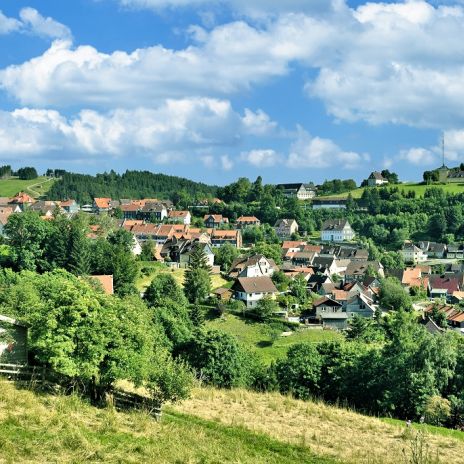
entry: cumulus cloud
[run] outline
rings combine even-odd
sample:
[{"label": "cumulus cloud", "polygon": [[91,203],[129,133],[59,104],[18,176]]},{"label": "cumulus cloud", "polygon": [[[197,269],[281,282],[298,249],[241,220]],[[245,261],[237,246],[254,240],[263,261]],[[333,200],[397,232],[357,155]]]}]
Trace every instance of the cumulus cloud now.
[{"label": "cumulus cloud", "polygon": [[19,14],[20,20],[13,18],[6,17],[0,10],[0,34],[8,34],[14,32],[28,33],[40,37],[54,39],[64,39],[69,40],[72,36],[70,29],[66,26],[49,17],[44,17],[34,8],[28,7],[21,9]]},{"label": "cumulus cloud", "polygon": [[3,35],[8,34],[12,32],[17,31],[21,28],[21,22],[13,18],[10,18],[4,15],[0,9],[0,35]]},{"label": "cumulus cloud", "polygon": [[20,12],[20,17],[24,28],[33,34],[42,37],[54,39],[71,39],[72,35],[69,28],[50,17],[44,17],[34,8],[27,7],[22,9]]},{"label": "cumulus cloud", "polygon": [[297,138],[291,147],[287,162],[287,165],[292,168],[327,168],[333,166],[341,167],[345,169],[353,169],[359,167],[363,161],[368,160],[367,155],[362,155],[355,152],[344,151],[335,143],[332,140],[319,137],[313,137],[306,131],[299,127]]},{"label": "cumulus cloud", "polygon": [[266,167],[271,167],[281,162],[281,157],[275,150],[269,149],[255,149],[241,154],[241,159],[245,161],[254,166],[263,168]]},{"label": "cumulus cloud", "polygon": [[[308,79],[305,86],[306,95],[323,100],[329,113],[339,120],[353,121],[362,120],[374,124],[392,123],[423,127],[458,128],[464,126],[464,63],[464,51],[461,38],[464,31],[464,10],[462,6],[433,5],[423,0],[393,3],[367,3],[355,9],[349,8],[340,0],[324,17],[308,10],[304,13],[282,12],[257,26],[243,20],[217,26],[210,30],[195,26],[190,28],[191,45],[177,51],[157,45],[128,52],[103,53],[90,46],[73,47],[70,41],[55,42],[43,55],[0,71],[0,86],[24,105],[62,107],[80,105],[93,108],[132,107],[154,103],[166,98],[181,98],[196,96],[224,98],[292,72],[294,64],[314,70],[316,77]],[[139,0],[138,6],[159,8],[187,4],[182,0]],[[271,6],[288,3],[298,9],[304,2],[296,0],[288,2],[271,2]],[[245,6],[245,0],[234,0],[236,7]],[[249,4],[258,7],[270,2],[258,1]],[[126,0],[126,5],[135,4],[136,0]]]},{"label": "cumulus cloud", "polygon": [[[196,98],[198,99],[169,100],[156,108],[119,109],[105,113],[101,113],[93,110],[83,110],[75,117],[67,118],[55,110],[42,110],[26,108],[16,110],[12,112],[0,111],[0,155],[9,158],[16,158],[20,155],[39,156],[51,152],[68,152],[81,157],[97,157],[101,155],[116,157],[153,156],[157,162],[164,163],[182,160],[186,161],[192,153],[207,149],[236,146],[246,134],[246,127],[242,116],[235,112],[228,101]],[[227,156],[220,159],[224,169],[230,169],[233,163]],[[202,160],[205,164],[212,163],[211,158]]]},{"label": "cumulus cloud", "polygon": [[419,148],[410,148],[412,149],[404,150],[399,154],[399,159],[405,160],[412,164],[419,166],[437,164],[438,160],[437,156],[433,151],[429,149]]},{"label": "cumulus cloud", "polygon": [[233,161],[230,159],[229,155],[222,155],[220,159],[221,161],[221,165],[223,170],[228,171],[232,169],[234,165]]}]

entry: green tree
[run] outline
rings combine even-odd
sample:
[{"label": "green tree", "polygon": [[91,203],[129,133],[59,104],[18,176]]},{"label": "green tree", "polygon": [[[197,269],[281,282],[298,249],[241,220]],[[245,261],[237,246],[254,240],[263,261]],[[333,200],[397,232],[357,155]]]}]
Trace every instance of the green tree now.
[{"label": "green tree", "polygon": [[184,288],[184,292],[189,302],[193,304],[197,304],[205,300],[209,295],[211,291],[211,278],[210,273],[206,270],[202,268],[194,269],[189,268],[185,273]]},{"label": "green tree", "polygon": [[322,362],[322,358],[313,344],[307,343],[303,343],[291,346],[287,354],[286,358],[278,361],[276,365],[276,375],[281,393],[291,393],[297,398],[308,400],[319,393]]},{"label": "green tree", "polygon": [[211,267],[209,264],[207,256],[204,247],[200,243],[196,243],[193,248],[190,254],[189,259],[189,269],[202,269],[210,273],[211,271]]},{"label": "green tree", "polygon": [[399,310],[412,311],[412,305],[410,297],[397,279],[393,278],[387,278],[382,280],[380,290],[379,300],[381,307],[387,310]]},{"label": "green tree", "polygon": [[147,303],[150,307],[154,307],[163,306],[166,300],[168,299],[179,304],[186,305],[187,302],[182,290],[172,275],[167,273],[162,273],[155,276],[145,291],[144,298]]},{"label": "green tree", "polygon": [[251,311],[257,316],[259,320],[263,321],[268,321],[276,311],[278,311],[279,307],[276,301],[270,297],[266,296],[260,300],[259,300],[255,308]]},{"label": "green tree", "polygon": [[240,254],[239,250],[231,244],[227,243],[219,247],[214,249],[215,259],[215,263],[221,266],[222,271],[227,272],[229,271],[232,263]]},{"label": "green tree", "polygon": [[307,283],[305,279],[302,274],[298,274],[289,284],[289,289],[291,293],[297,300],[300,305],[305,305],[308,300],[308,296]]},{"label": "green tree", "polygon": [[90,274],[91,268],[90,245],[89,240],[86,236],[87,226],[78,218],[71,223],[71,229],[69,234],[70,248],[70,252],[68,265],[71,272],[78,276],[86,275]]}]

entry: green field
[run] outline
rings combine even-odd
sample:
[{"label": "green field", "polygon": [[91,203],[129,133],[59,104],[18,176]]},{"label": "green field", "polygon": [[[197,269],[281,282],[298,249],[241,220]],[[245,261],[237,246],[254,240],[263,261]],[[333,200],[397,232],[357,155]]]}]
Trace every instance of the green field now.
[{"label": "green field", "polygon": [[[464,193],[464,183],[450,184],[423,185],[411,183],[405,183],[403,184],[399,184],[391,187],[396,187],[406,192],[415,191],[417,197],[423,197],[426,189],[433,187],[438,187],[443,189],[446,193],[455,194]],[[363,186],[362,188],[358,188],[349,192],[346,192],[341,194],[317,197],[318,199],[341,198],[346,198],[350,193],[354,199],[362,198],[361,197],[365,189]]]},{"label": "green field", "polygon": [[[139,270],[146,269],[148,272],[141,272],[136,282],[137,289],[140,291],[144,291],[156,275],[167,273],[172,275],[179,286],[183,286],[185,270],[183,269],[172,269],[162,263],[152,262],[139,262]],[[227,281],[220,276],[215,274],[216,275],[212,275],[212,290],[224,286],[229,286]]]},{"label": "green field", "polygon": [[0,180],[0,197],[11,197],[20,192],[25,192],[35,198],[45,195],[53,184],[54,180],[44,177],[38,177],[37,179],[31,180],[22,180],[15,178]]},{"label": "green field", "polygon": [[284,337],[280,337],[271,344],[271,328],[266,324],[255,322],[249,319],[244,319],[232,314],[227,313],[221,318],[217,318],[207,321],[207,327],[221,330],[235,336],[239,341],[249,349],[255,352],[264,362],[268,363],[285,356],[289,348],[296,343],[307,342],[317,343],[322,341],[335,339],[343,337],[338,332],[327,330],[306,329],[295,331],[291,335]]}]

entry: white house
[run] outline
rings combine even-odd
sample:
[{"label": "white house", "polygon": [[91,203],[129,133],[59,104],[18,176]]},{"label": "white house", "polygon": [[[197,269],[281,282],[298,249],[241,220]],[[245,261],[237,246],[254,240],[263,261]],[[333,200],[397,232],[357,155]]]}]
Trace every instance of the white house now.
[{"label": "white house", "polygon": [[290,238],[293,234],[298,232],[299,227],[297,222],[293,219],[279,219],[275,224],[274,229],[278,237],[283,240],[287,238]]},{"label": "white house", "polygon": [[256,307],[259,301],[265,297],[270,297],[275,299],[278,291],[270,277],[239,277],[235,282],[232,288],[236,300],[243,301],[249,309]]},{"label": "white house", "polygon": [[373,187],[380,186],[386,184],[388,184],[388,180],[386,178],[382,177],[384,176],[379,172],[376,171],[371,173],[367,180],[368,186]]},{"label": "white house", "polygon": [[173,223],[177,223],[186,225],[190,225],[191,221],[191,213],[188,211],[170,211],[168,214],[168,221]]},{"label": "white house", "polygon": [[426,261],[428,259],[428,255],[422,250],[409,241],[405,241],[402,248],[401,253],[405,262],[408,263],[418,263]]},{"label": "white house", "polygon": [[295,197],[299,200],[306,200],[314,198],[316,195],[316,188],[313,183],[308,184],[300,183],[295,183],[291,184],[280,184],[275,187],[282,190],[283,195],[288,198]]},{"label": "white house", "polygon": [[354,239],[355,233],[346,219],[331,219],[325,221],[322,226],[321,237],[322,241],[339,242],[350,241]]},{"label": "white house", "polygon": [[235,278],[240,277],[271,277],[278,268],[273,260],[269,259],[262,255],[253,255],[255,256],[238,258],[233,261],[229,275],[229,277]]}]

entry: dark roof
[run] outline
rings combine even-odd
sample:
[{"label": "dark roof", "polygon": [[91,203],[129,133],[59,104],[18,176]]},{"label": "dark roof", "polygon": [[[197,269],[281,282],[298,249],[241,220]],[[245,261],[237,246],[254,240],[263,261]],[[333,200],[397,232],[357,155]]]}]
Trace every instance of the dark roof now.
[{"label": "dark roof", "polygon": [[349,222],[345,219],[329,219],[324,222],[322,226],[322,230],[325,231],[331,231],[329,230],[338,231],[342,231],[347,224],[349,225]]},{"label": "dark roof", "polygon": [[281,188],[285,190],[298,190],[303,187],[307,189],[315,189],[315,187],[313,183],[306,184],[304,183],[291,183],[287,184],[279,184],[275,187],[280,188]]},{"label": "dark roof", "polygon": [[375,171],[370,174],[369,179],[384,180],[386,180],[382,175],[380,172]]},{"label": "dark roof", "polygon": [[333,300],[333,299],[326,296],[323,297],[313,302],[313,307],[317,307],[322,305],[327,306],[336,307],[340,307],[343,305],[337,301]]},{"label": "dark roof", "polygon": [[241,277],[236,280],[232,288],[237,291],[241,291],[247,293],[277,293],[278,291],[270,277]]},{"label": "dark roof", "polygon": [[459,290],[459,278],[450,276],[431,275],[429,280],[429,284],[432,289],[446,289],[448,294],[452,294],[454,292]]},{"label": "dark roof", "polygon": [[345,273],[347,275],[364,275],[370,265],[375,271],[382,269],[382,265],[377,261],[369,261],[365,262],[352,262],[348,265],[346,270]]}]

